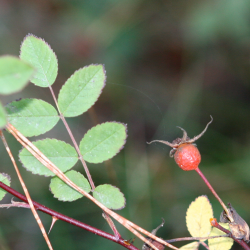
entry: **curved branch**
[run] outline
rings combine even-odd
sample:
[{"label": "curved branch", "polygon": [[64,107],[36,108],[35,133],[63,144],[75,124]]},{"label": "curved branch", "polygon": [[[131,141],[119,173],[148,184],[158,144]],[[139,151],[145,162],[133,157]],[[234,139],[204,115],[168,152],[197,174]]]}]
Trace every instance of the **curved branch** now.
[{"label": "curved branch", "polygon": [[[116,236],[110,234],[86,224],[74,219],[55,211],[49,208],[45,207],[45,206],[34,201],[32,201],[35,208],[51,216],[53,216],[60,220],[64,221],[73,225],[79,227],[92,233],[117,243],[130,250],[140,250],[126,240],[122,238],[117,239]],[[6,185],[0,181],[0,188],[4,189],[4,190],[18,198],[26,203],[28,203],[26,197],[10,187]]]}]

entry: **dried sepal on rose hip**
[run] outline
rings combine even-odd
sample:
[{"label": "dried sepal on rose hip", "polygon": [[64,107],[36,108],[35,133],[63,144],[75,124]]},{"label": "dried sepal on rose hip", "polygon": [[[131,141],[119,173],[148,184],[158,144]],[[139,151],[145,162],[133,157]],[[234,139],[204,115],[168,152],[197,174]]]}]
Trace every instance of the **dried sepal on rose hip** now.
[{"label": "dried sepal on rose hip", "polygon": [[205,133],[209,125],[210,124],[211,124],[213,120],[212,116],[210,116],[211,118],[210,122],[206,125],[205,129],[198,135],[191,139],[187,136],[187,133],[183,128],[179,127],[183,132],[183,136],[182,138],[178,138],[176,139],[171,143],[167,141],[159,140],[155,140],[148,143],[149,144],[153,142],[161,142],[173,148],[170,152],[170,157],[174,157],[175,160],[178,166],[182,169],[186,171],[194,170],[197,169],[201,160],[201,156],[199,151],[194,143],[197,140]]}]

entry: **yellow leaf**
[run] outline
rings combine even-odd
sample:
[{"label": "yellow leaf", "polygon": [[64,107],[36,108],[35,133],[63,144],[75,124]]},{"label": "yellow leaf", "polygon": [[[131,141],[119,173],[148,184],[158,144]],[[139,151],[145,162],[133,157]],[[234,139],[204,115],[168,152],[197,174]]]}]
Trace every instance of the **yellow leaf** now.
[{"label": "yellow leaf", "polygon": [[[232,238],[226,237],[222,237],[218,238],[210,239],[208,241],[209,249],[212,250],[227,250],[231,249],[232,246],[234,241],[233,240]],[[225,233],[214,227],[213,227],[211,232],[209,236],[212,236],[225,235]],[[221,226],[229,230],[230,230],[229,227],[228,223],[219,223]]]},{"label": "yellow leaf", "polygon": [[185,245],[178,249],[187,250],[198,250],[199,244],[199,242],[195,241],[197,242],[193,242]]},{"label": "yellow leaf", "polygon": [[187,211],[186,218],[186,222],[188,230],[190,233],[192,237],[207,237],[209,234],[211,230],[211,225],[209,219],[214,217],[213,216],[213,211],[210,203],[208,199],[204,194],[203,196],[199,196],[196,200],[191,203]]}]

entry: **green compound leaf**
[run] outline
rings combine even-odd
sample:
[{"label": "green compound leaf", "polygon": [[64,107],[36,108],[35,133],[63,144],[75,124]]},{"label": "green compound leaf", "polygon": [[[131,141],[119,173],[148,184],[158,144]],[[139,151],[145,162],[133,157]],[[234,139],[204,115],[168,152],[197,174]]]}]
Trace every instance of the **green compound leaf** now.
[{"label": "green compound leaf", "polygon": [[19,91],[23,89],[27,84],[29,80],[34,73],[34,69],[29,65],[25,62],[21,61],[19,58],[12,56],[4,56],[0,57],[0,94],[6,95],[14,93]]},{"label": "green compound leaf", "polygon": [[[0,181],[5,184],[5,185],[10,186],[10,183],[11,179],[9,175],[5,173],[0,173]],[[7,192],[1,188],[0,189],[0,200],[2,200]]]},{"label": "green compound leaf", "polygon": [[79,116],[90,108],[97,100],[105,84],[105,78],[106,80],[105,71],[103,65],[91,65],[86,67],[82,68],[77,71],[69,78],[61,89],[59,94],[58,101],[59,108],[62,113],[65,117],[72,117]]},{"label": "green compound leaf", "polygon": [[5,110],[1,103],[0,104],[0,129],[4,127],[5,126],[7,122],[7,118]]},{"label": "green compound leaf", "polygon": [[53,106],[46,102],[41,100],[35,99],[24,99],[10,103],[5,106],[8,117],[8,121],[15,127],[25,136],[29,137],[32,136],[36,136],[44,133],[50,130],[55,126],[59,119],[58,113]]},{"label": "green compound leaf", "polygon": [[54,83],[57,76],[58,70],[58,64],[57,59],[55,54],[49,45],[41,38],[39,38],[29,33],[24,39],[21,46],[20,57],[23,61],[27,62],[31,65],[36,69],[34,76],[31,80],[31,82],[38,86],[43,87],[48,87]]},{"label": "green compound leaf", "polygon": [[[43,154],[63,172],[67,171],[75,165],[78,160],[78,156],[77,153],[73,147],[65,142],[54,139],[50,139],[46,139],[37,141],[33,143]],[[19,158],[23,165],[27,170],[32,172],[33,174],[37,174],[47,176],[54,176],[55,174],[47,168],[30,153],[27,149],[23,148],[19,153]]]},{"label": "green compound leaf", "polygon": [[[54,197],[61,201],[74,201],[84,196],[69,186],[67,184],[57,177],[53,177],[51,180],[50,187],[51,192],[53,193]],[[87,179],[80,173],[76,171],[72,170],[68,172],[65,175],[78,186],[88,193],[90,192],[91,188],[89,183]]]},{"label": "green compound leaf", "polygon": [[94,163],[99,163],[109,159],[116,155],[123,147],[126,141],[126,125],[121,123],[113,122],[107,122],[96,126],[90,129],[84,136],[80,143],[80,151],[83,157],[87,162]]},{"label": "green compound leaf", "polygon": [[178,249],[185,250],[198,250],[199,246],[199,242],[195,241],[197,242],[193,242],[185,245]]},{"label": "green compound leaf", "polygon": [[210,218],[213,218],[213,211],[210,203],[207,197],[203,195],[204,196],[199,196],[196,200],[191,203],[187,211],[186,216],[186,222],[189,233],[194,237],[207,237],[209,234],[211,230]]},{"label": "green compound leaf", "polygon": [[96,187],[93,193],[93,197],[107,207],[107,208],[117,210],[124,208],[125,206],[126,201],[124,196],[123,194],[118,188],[108,184],[104,184]]},{"label": "green compound leaf", "polygon": [[[208,239],[208,243],[209,247],[210,250],[227,250],[231,249],[232,246],[234,242],[232,238],[226,237],[219,237],[221,238]],[[211,232],[209,236],[214,236],[225,235],[225,233],[214,227],[213,227]],[[230,230],[228,223],[219,223],[221,226],[228,230]]]}]

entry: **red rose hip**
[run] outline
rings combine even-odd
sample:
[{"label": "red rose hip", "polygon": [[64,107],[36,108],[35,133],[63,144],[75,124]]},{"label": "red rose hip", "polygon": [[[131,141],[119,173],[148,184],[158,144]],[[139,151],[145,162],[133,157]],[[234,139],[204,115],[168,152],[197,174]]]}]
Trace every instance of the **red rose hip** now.
[{"label": "red rose hip", "polygon": [[182,169],[186,171],[195,170],[198,166],[201,160],[201,156],[199,150],[192,144],[183,144],[179,146],[174,154],[174,158],[178,166]]},{"label": "red rose hip", "polygon": [[191,139],[187,136],[187,133],[183,128],[179,127],[183,132],[183,136],[184,137],[175,139],[172,143],[168,142],[169,141],[157,140],[151,141],[149,144],[153,142],[158,142],[163,143],[173,148],[170,152],[170,157],[173,157],[180,168],[186,171],[194,170],[197,169],[201,160],[201,156],[199,151],[195,145],[196,144],[192,144],[201,137],[206,131],[209,125],[213,120],[212,115],[211,117],[210,115],[211,119],[209,123],[208,122],[205,128],[200,134],[196,136]]}]

